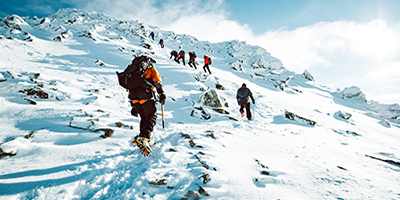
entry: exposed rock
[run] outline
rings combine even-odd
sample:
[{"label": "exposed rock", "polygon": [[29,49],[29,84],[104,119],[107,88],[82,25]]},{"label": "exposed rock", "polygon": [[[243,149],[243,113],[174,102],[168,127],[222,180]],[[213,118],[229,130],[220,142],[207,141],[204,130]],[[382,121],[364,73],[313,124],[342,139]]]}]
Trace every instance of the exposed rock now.
[{"label": "exposed rock", "polygon": [[211,181],[210,176],[209,174],[203,174],[198,178],[203,178],[203,183],[206,184]]},{"label": "exposed rock", "polygon": [[204,187],[203,189],[200,185],[199,188],[198,192],[202,195],[206,196],[210,196],[204,189]]},{"label": "exposed rock", "polygon": [[70,31],[69,30],[65,31],[61,33],[61,37],[65,39],[68,38],[72,37],[73,35],[74,34]]},{"label": "exposed rock", "polygon": [[400,166],[400,162],[394,161],[392,160],[379,158],[374,156],[366,155],[365,156],[367,157],[381,161],[391,164],[395,165]]},{"label": "exposed rock", "polygon": [[213,107],[222,107],[222,104],[218,96],[217,92],[213,89],[210,90],[201,95],[199,102],[206,106]]},{"label": "exposed rock", "polygon": [[105,66],[105,65],[101,60],[97,59],[95,63],[96,65],[101,66]]},{"label": "exposed rock", "polygon": [[215,135],[213,133],[209,133],[205,136],[211,137],[212,139],[216,139]]},{"label": "exposed rock", "polygon": [[268,169],[268,167],[260,162],[259,160],[255,159],[254,159],[256,163],[257,161],[257,163],[260,167]]},{"label": "exposed rock", "polygon": [[225,87],[218,83],[217,82],[216,87],[217,89],[221,90],[225,90]]},{"label": "exposed rock", "polygon": [[[195,155],[195,156],[202,166],[207,169],[210,169],[209,165],[205,163],[205,162],[201,160],[199,156]],[[215,168],[213,169],[216,171],[217,171]]]},{"label": "exposed rock", "polygon": [[183,137],[187,139],[190,139],[191,138],[190,135],[182,133],[180,133],[181,135],[181,137]]},{"label": "exposed rock", "polygon": [[349,113],[341,111],[339,111],[335,113],[334,116],[337,117],[341,118],[345,120],[349,120],[350,119],[352,115]]},{"label": "exposed rock", "polygon": [[353,131],[351,131],[347,130],[346,133],[351,134],[355,136],[359,136],[359,134]]},{"label": "exposed rock", "polygon": [[261,174],[265,175],[269,175],[271,173],[267,172],[269,171],[263,170],[262,169]]},{"label": "exposed rock", "polygon": [[93,132],[104,131],[104,134],[99,137],[101,137],[105,139],[106,138],[111,137],[114,131],[114,130],[108,128],[104,128],[102,129],[98,129]]},{"label": "exposed rock", "polygon": [[295,114],[288,111],[285,111],[285,117],[291,120],[295,121],[299,120],[297,121],[301,121],[312,126],[315,126],[316,122],[312,120],[296,115]]},{"label": "exposed rock", "polygon": [[4,152],[0,147],[0,158],[2,158],[6,156],[16,156],[16,154],[15,153],[11,151],[12,152]]},{"label": "exposed rock", "polygon": [[190,115],[190,116],[195,117],[201,119],[207,120],[211,118],[211,115],[206,112],[202,107],[194,107]]},{"label": "exposed rock", "polygon": [[61,36],[58,36],[52,39],[55,41],[62,42],[62,40]]},{"label": "exposed rock", "polygon": [[127,128],[131,127],[131,126],[123,124],[122,122],[116,122],[115,125],[119,128]]},{"label": "exposed rock", "polygon": [[314,78],[308,70],[305,70],[302,75],[304,78],[314,82],[316,80]]},{"label": "exposed rock", "polygon": [[32,100],[28,98],[24,98],[24,100],[27,100],[30,104],[35,105],[37,105],[36,101]]},{"label": "exposed rock", "polygon": [[144,44],[141,44],[143,48],[151,50],[151,45],[147,43],[142,43]]},{"label": "exposed rock", "polygon": [[188,191],[188,192],[185,196],[186,198],[191,199],[199,199],[199,198],[198,194],[194,191]]},{"label": "exposed rock", "polygon": [[21,27],[21,25],[30,25],[26,23],[22,18],[17,15],[10,15],[8,16],[7,16],[2,20],[9,28],[18,30],[22,30]]},{"label": "exposed rock", "polygon": [[2,82],[7,81],[7,80],[1,72],[0,74],[0,82]]},{"label": "exposed rock", "polygon": [[190,138],[189,143],[192,148],[195,147],[200,148],[204,148],[202,146],[198,145],[195,144],[192,138],[191,140]]},{"label": "exposed rock", "polygon": [[166,185],[165,180],[166,179],[160,179],[162,180],[150,181],[149,184],[157,186],[164,185]]},{"label": "exposed rock", "polygon": [[42,99],[48,99],[49,95],[45,92],[41,91],[43,90],[35,89],[23,89],[25,90],[21,90],[18,92],[22,93],[32,96]]},{"label": "exposed rock", "polygon": [[356,87],[357,86],[353,86],[349,88],[345,88],[342,92],[343,99],[353,99],[364,102],[367,102],[366,95],[361,92],[360,88]]},{"label": "exposed rock", "polygon": [[171,148],[167,151],[170,152],[176,152],[178,151],[172,148]]},{"label": "exposed rock", "polygon": [[25,140],[26,139],[32,138],[37,131],[38,130],[33,130],[35,131],[31,131],[29,134],[24,136]]}]

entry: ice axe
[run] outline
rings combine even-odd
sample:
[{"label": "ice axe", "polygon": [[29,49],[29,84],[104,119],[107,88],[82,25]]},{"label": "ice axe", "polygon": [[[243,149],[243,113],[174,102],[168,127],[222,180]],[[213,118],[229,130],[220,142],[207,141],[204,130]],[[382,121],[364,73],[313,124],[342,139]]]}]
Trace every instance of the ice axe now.
[{"label": "ice axe", "polygon": [[164,115],[164,106],[163,105],[165,104],[161,103],[162,119],[162,125],[164,130],[165,128]]}]

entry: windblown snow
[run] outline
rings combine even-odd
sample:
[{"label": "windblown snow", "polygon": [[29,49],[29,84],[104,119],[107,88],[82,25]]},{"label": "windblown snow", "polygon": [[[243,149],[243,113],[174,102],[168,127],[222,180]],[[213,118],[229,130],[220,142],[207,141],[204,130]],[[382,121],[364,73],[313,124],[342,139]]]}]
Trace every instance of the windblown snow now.
[{"label": "windblown snow", "polygon": [[[309,72],[297,74],[285,68],[279,59],[273,57],[265,49],[238,41],[215,43],[198,40],[192,36],[177,34],[135,21],[121,20],[97,13],[71,9],[63,9],[43,19],[6,15],[0,22],[0,199],[400,199],[400,108],[399,104],[385,105],[368,99],[356,85],[338,92],[317,83]],[[130,115],[129,95],[118,83],[115,71],[123,71],[135,55],[148,55],[158,62],[154,65],[161,75],[167,98],[164,108],[165,126],[163,130],[160,104],[157,123],[151,138],[155,143],[151,157],[145,157],[130,143],[138,133],[140,119]],[[257,101],[252,107],[254,119],[241,118],[236,100],[236,90],[245,82]],[[181,50],[196,52],[197,70],[169,59],[171,50]],[[213,62],[210,66],[212,75],[203,72],[203,54],[211,57]],[[158,45],[159,38],[164,40],[165,49]],[[148,37],[151,31],[155,33],[155,42]]]}]

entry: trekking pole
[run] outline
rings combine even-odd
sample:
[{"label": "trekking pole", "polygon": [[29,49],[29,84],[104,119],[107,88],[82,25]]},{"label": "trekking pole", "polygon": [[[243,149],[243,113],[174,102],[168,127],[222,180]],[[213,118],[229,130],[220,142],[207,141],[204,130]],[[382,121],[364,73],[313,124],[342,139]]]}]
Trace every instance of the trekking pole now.
[{"label": "trekking pole", "polygon": [[162,124],[164,130],[165,128],[164,115],[164,111],[163,104],[161,104],[162,116]]}]

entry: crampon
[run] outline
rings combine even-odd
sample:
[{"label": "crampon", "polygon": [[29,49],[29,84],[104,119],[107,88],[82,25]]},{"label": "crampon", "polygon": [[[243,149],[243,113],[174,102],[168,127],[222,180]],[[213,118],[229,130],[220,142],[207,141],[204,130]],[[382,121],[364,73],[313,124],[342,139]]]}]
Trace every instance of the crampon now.
[{"label": "crampon", "polygon": [[140,147],[139,148],[144,156],[150,156],[151,152],[152,152],[151,147],[152,145],[150,144],[151,140],[151,139],[136,136],[132,144],[138,147]]}]

